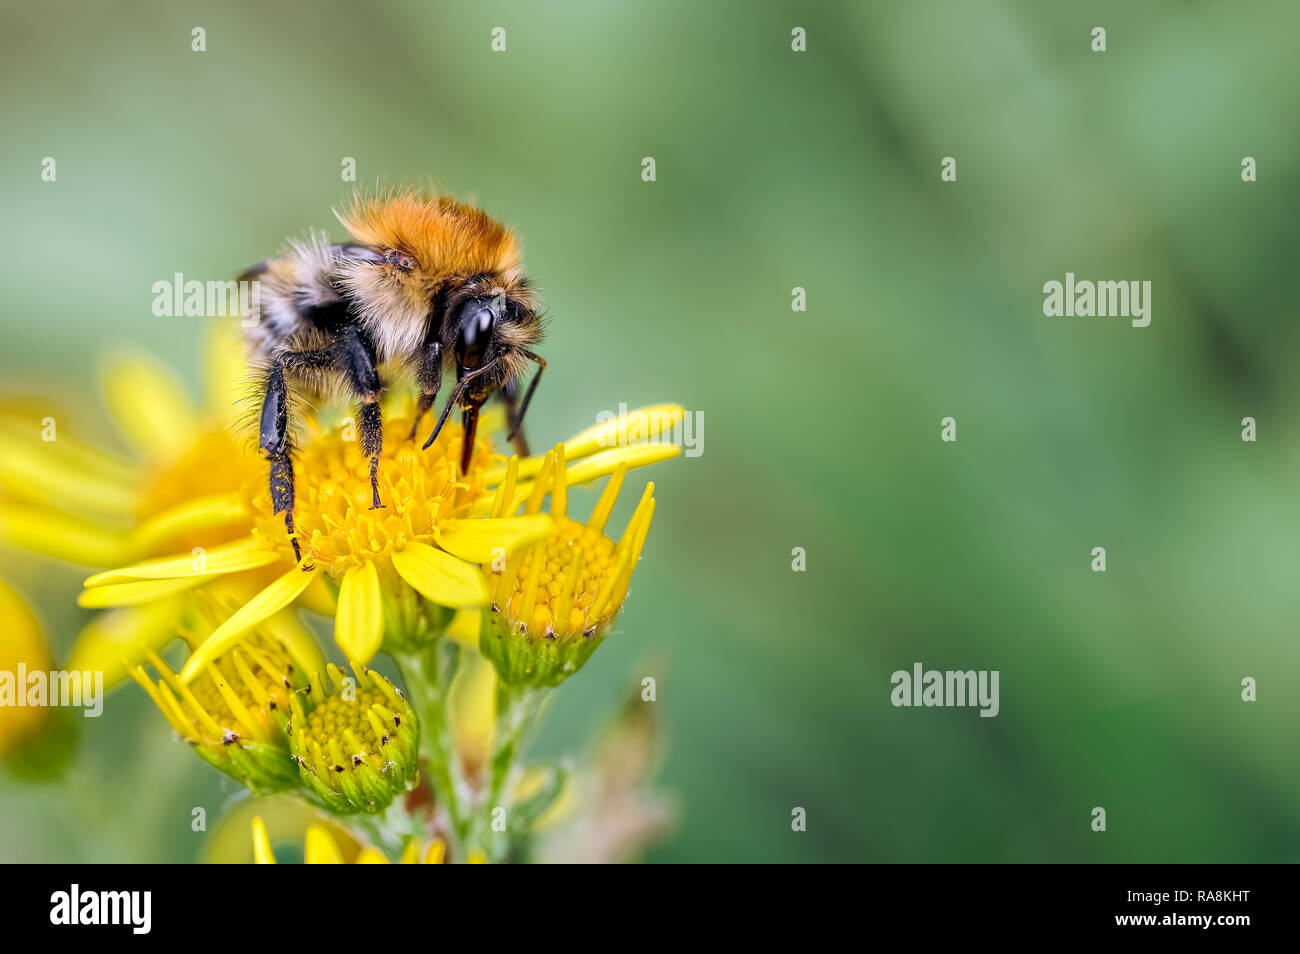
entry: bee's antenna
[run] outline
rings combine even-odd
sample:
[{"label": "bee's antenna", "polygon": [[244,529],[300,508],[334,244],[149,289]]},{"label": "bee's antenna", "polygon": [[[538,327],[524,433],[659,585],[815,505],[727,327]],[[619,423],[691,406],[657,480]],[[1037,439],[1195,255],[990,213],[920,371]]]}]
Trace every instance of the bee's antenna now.
[{"label": "bee's antenna", "polygon": [[448,399],[430,436],[423,445],[422,449],[426,450],[435,442],[449,415],[452,408],[458,404],[468,384],[473,380],[493,367],[496,362],[489,363],[467,374],[460,379]]}]

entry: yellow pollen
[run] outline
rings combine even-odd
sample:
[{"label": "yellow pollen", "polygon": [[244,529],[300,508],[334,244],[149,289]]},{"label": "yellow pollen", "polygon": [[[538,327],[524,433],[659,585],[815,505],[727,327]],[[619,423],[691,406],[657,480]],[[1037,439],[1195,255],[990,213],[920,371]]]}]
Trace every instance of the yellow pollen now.
[{"label": "yellow pollen", "polygon": [[[453,421],[448,421],[438,441],[425,452],[420,439],[410,440],[410,417],[386,422],[377,473],[381,509],[372,509],[369,459],[364,455],[359,436],[350,426],[319,436],[295,452],[295,530],[303,552],[303,562],[320,566],[337,579],[364,562],[382,561],[412,541],[433,545],[439,524],[466,516],[476,501],[486,496],[483,474],[494,457],[487,439],[479,439],[468,475],[459,472],[462,429]],[[293,554],[282,516],[274,514],[264,481],[253,501],[258,534],[287,555]]]}]

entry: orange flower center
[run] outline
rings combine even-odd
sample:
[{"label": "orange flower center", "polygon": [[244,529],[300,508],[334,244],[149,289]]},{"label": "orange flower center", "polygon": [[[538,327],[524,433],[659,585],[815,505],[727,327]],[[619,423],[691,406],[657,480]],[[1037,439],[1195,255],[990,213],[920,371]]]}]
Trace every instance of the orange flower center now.
[{"label": "orange flower center", "polygon": [[[585,632],[613,615],[617,608],[609,598],[602,607],[596,605],[606,591],[617,566],[615,543],[600,532],[570,518],[563,517],[555,519],[555,528],[547,539],[509,560],[523,560],[516,566],[507,566],[504,573],[489,573],[489,591],[495,593],[498,609],[514,622],[523,623],[531,634],[572,634]],[[506,579],[504,593],[501,588],[503,575]],[[593,608],[600,612],[592,618]]]}]

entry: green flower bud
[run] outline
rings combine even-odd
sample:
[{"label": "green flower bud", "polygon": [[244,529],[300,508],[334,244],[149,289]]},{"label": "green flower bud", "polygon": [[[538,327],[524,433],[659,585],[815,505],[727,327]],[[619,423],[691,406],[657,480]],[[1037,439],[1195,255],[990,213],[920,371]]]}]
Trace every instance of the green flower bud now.
[{"label": "green flower bud", "polygon": [[319,677],[304,694],[295,694],[290,701],[293,713],[290,732],[292,752],[298,763],[301,779],[325,807],[337,813],[380,812],[398,795],[414,787],[418,766],[418,726],[415,714],[400,691],[375,671],[354,664],[355,680],[346,676],[332,663],[327,668],[329,686]]},{"label": "green flower bud", "polygon": [[605,637],[624,602],[654,511],[653,483],[648,485],[624,533],[617,544],[602,532],[615,502],[627,467],[620,464],[586,525],[566,516],[565,472],[563,456],[554,452],[548,454],[526,511],[533,514],[540,505],[541,489],[552,480],[552,530],[547,537],[508,556],[503,569],[487,573],[487,587],[493,598],[480,631],[480,650],[495,666],[503,682],[515,686],[555,686],[580,669]]}]

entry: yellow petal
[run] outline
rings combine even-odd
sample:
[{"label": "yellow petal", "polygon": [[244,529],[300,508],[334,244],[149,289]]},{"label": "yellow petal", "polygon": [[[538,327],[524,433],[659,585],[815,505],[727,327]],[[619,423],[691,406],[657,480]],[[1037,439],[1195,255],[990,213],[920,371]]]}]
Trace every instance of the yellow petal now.
[{"label": "yellow petal", "polygon": [[449,719],[456,750],[471,775],[490,758],[496,715],[496,671],[492,663],[480,654],[472,654],[467,665],[463,663],[453,680],[448,699]]},{"label": "yellow petal", "polygon": [[43,457],[55,456],[60,466],[78,475],[88,474],[107,481],[129,493],[139,480],[138,468],[115,456],[88,445],[71,434],[61,423],[68,416],[42,400],[36,408],[17,411],[0,403],[0,435],[19,441],[29,448],[38,449]]},{"label": "yellow petal", "polygon": [[[302,845],[307,825],[319,822],[319,815],[308,803],[292,795],[286,794],[267,798],[245,799],[230,805],[209,827],[208,835],[200,849],[200,860],[209,864],[246,864],[254,860],[254,845],[249,836],[253,817],[258,816],[263,820],[271,844],[289,843]],[[351,846],[342,832],[335,830],[334,835],[346,857]]]},{"label": "yellow petal", "polygon": [[441,839],[435,838],[430,844],[423,860],[423,864],[442,864],[444,860],[446,848],[445,844]]},{"label": "yellow petal", "polygon": [[199,424],[189,395],[175,376],[151,359],[141,356],[120,356],[111,362],[105,375],[104,387],[106,401],[121,432],[133,445],[151,457],[169,459],[192,443]]},{"label": "yellow petal", "polygon": [[81,607],[98,609],[123,606],[132,606],[147,603],[191,589],[212,578],[200,576],[179,579],[147,580],[106,585],[85,590],[79,595],[77,602]]},{"label": "yellow petal", "polygon": [[159,652],[176,636],[176,627],[184,608],[181,598],[165,598],[136,607],[125,607],[95,616],[79,633],[71,649],[66,668],[73,671],[103,671],[106,690],[127,679],[128,672],[124,665],[133,666],[143,662],[150,651]]},{"label": "yellow petal", "polygon": [[203,364],[206,405],[229,423],[239,416],[239,404],[246,391],[249,375],[249,367],[244,355],[242,342],[232,322],[215,321],[209,323],[210,332],[205,343]]},{"label": "yellow petal", "polygon": [[261,816],[255,816],[251,822],[254,860],[255,864],[277,864],[274,856],[266,826]]},{"label": "yellow petal", "polygon": [[195,548],[198,552],[148,560],[125,567],[94,574],[85,581],[85,587],[94,587],[137,580],[174,579],[189,577],[212,577],[261,567],[282,559],[278,552],[266,548],[257,540],[251,537],[205,549]]},{"label": "yellow petal", "polygon": [[327,829],[322,826],[313,824],[307,828],[305,838],[304,864],[343,864],[344,860],[337,844]]},{"label": "yellow petal", "polygon": [[[3,663],[23,661],[33,670],[49,668],[49,656],[43,628],[26,601],[17,591],[0,580],[0,626],[3,632],[0,648],[5,654]],[[0,671],[14,667],[0,664]]]},{"label": "yellow petal", "polygon": [[567,468],[567,478],[570,483],[586,483],[612,473],[622,463],[626,463],[629,468],[644,466],[676,457],[681,453],[681,448],[676,444],[654,444],[638,445],[604,451],[576,462]]},{"label": "yellow petal", "polygon": [[295,608],[289,607],[269,617],[258,626],[258,630],[278,640],[285,648],[294,664],[303,672],[310,674],[325,672],[326,662],[318,644],[311,632],[299,621]]},{"label": "yellow petal", "polygon": [[379,851],[372,847],[366,847],[359,852],[354,862],[356,864],[389,864],[388,859]]},{"label": "yellow petal", "polygon": [[488,598],[486,585],[478,568],[447,553],[413,540],[404,549],[393,552],[392,559],[394,566],[406,582],[428,599],[442,606],[457,608],[485,605]]},{"label": "yellow petal", "polygon": [[316,566],[308,571],[295,567],[261,591],[223,623],[198,647],[187,661],[180,678],[188,684],[208,665],[238,642],[241,636],[290,604],[320,571]]},{"label": "yellow petal", "polygon": [[383,621],[379,580],[375,566],[368,561],[346,572],[340,587],[335,625],[335,640],[349,660],[363,665],[369,662],[380,649],[383,639]]},{"label": "yellow petal", "polygon": [[641,435],[646,439],[655,434],[661,442],[682,421],[686,412],[681,405],[669,403],[648,406],[628,411],[622,418],[614,414],[607,419],[569,439],[564,445],[566,457],[571,460],[625,444],[630,435]]},{"label": "yellow petal", "polygon": [[445,630],[446,635],[467,648],[477,650],[479,645],[482,619],[482,610],[478,608],[458,609]]},{"label": "yellow petal", "polygon": [[[571,461],[611,449],[629,449],[633,447],[673,446],[666,439],[674,427],[682,421],[686,412],[682,405],[667,403],[648,406],[628,411],[622,419],[615,415],[573,436],[563,444],[565,459]],[[535,476],[541,469],[544,456],[534,456],[520,461],[518,475],[520,479]],[[629,431],[633,435],[658,435],[657,444],[641,443],[629,445],[619,443],[629,437]],[[487,484],[491,487],[505,476],[506,464],[489,469],[486,476]],[[572,466],[569,471],[572,482]]]},{"label": "yellow petal", "polygon": [[[566,481],[568,485],[587,483],[613,473],[621,463],[629,468],[645,466],[678,456],[682,449],[674,444],[659,443],[615,448],[598,453],[566,466]],[[513,501],[505,508],[505,513],[513,513],[529,496],[534,488],[534,481],[521,481],[516,488]],[[470,510],[470,516],[475,517],[491,512],[492,497],[486,496],[477,500]],[[522,461],[520,467],[521,477],[524,469]]]},{"label": "yellow petal", "polygon": [[491,563],[498,555],[498,547],[507,552],[545,537],[554,525],[550,516],[539,514],[515,517],[459,519],[448,521],[447,527],[438,532],[437,541],[446,551],[469,562],[481,564]]},{"label": "yellow petal", "polygon": [[131,539],[137,551],[148,552],[180,534],[209,529],[247,520],[249,511],[240,496],[232,494],[219,494],[192,498],[145,521],[132,532]]},{"label": "yellow petal", "polygon": [[337,597],[325,580],[324,576],[316,578],[304,591],[298,599],[298,605],[305,609],[322,616],[333,618],[337,611]]},{"label": "yellow petal", "polygon": [[132,558],[134,551],[126,534],[112,531],[64,514],[5,501],[0,504],[0,536],[21,548],[84,566],[109,566]]},{"label": "yellow petal", "polygon": [[[44,671],[50,668],[50,656],[42,626],[21,595],[0,582],[0,671],[12,677],[23,664],[31,671]],[[41,707],[0,705],[0,755],[18,748],[35,734],[48,716],[48,710]],[[24,693],[27,687],[20,685],[17,692]]]},{"label": "yellow petal", "polygon": [[72,448],[72,440],[63,438],[48,442],[23,439],[9,432],[0,431],[0,484],[11,494],[24,500],[46,504],[65,511],[129,515],[135,506],[139,476],[125,468],[113,469],[110,464],[99,465],[93,451],[83,448]]}]

